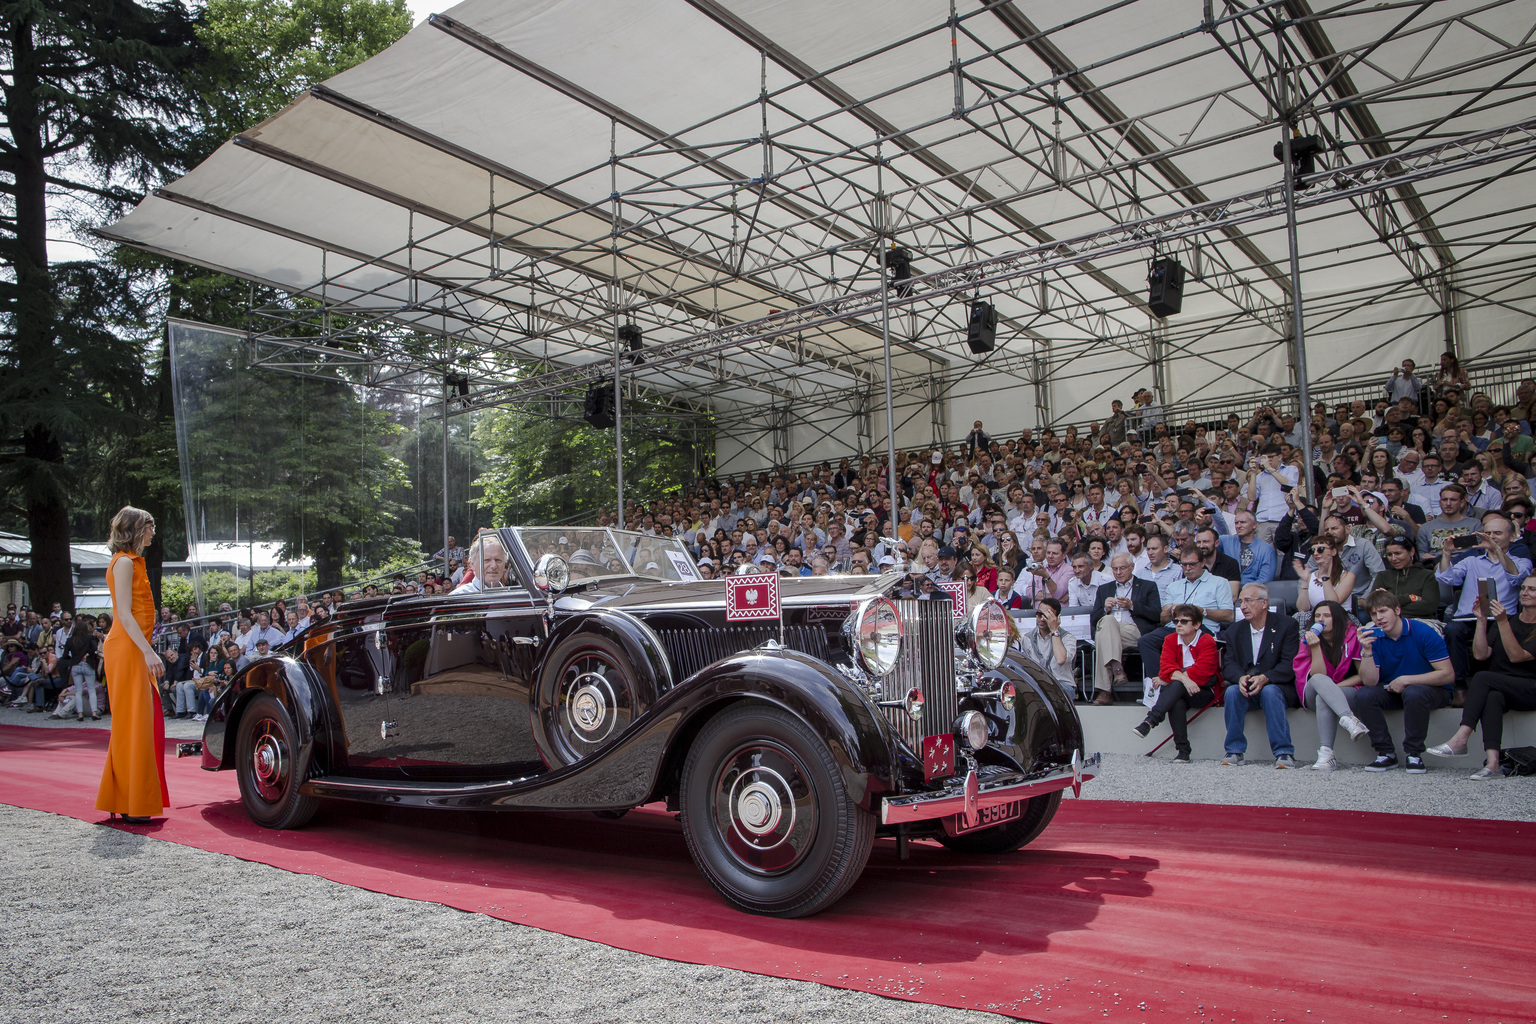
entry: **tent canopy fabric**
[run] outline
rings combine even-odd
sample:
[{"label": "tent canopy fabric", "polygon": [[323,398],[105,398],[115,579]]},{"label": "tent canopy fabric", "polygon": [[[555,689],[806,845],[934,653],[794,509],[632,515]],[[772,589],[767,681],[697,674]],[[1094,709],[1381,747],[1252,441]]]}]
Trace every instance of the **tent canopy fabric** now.
[{"label": "tent canopy fabric", "polygon": [[[273,366],[303,373],[346,361],[370,364],[373,385],[435,394],[445,371],[467,373],[475,389],[508,401],[540,367],[614,363],[616,325],[637,323],[648,349],[880,284],[880,240],[910,251],[915,275],[1065,239],[1275,185],[1282,109],[1294,110],[1298,133],[1322,139],[1321,166],[1351,164],[1530,118],[1536,85],[1531,7],[1523,2],[1342,3],[1317,11],[1301,0],[1237,4],[1145,0],[1082,8],[1029,0],[957,0],[856,0],[469,0],[425,21],[384,52],[305,93],[101,232],[105,237],[271,285],[301,300],[259,316],[257,352]],[[989,407],[1009,426],[1088,419],[1135,385],[1158,385],[1166,402],[1264,390],[1290,379],[1288,247],[1283,219],[1274,218],[1144,249],[1091,259],[986,291],[999,313],[998,350],[981,360],[964,343],[968,295],[903,306],[891,322],[897,404]],[[1464,357],[1529,349],[1536,263],[1527,161],[1458,172],[1308,209],[1298,228],[1313,378],[1336,379],[1369,358],[1371,374],[1405,354],[1431,360],[1450,336]],[[851,410],[883,398],[881,318],[862,315],[769,341],[752,340],[709,358],[623,367],[641,393],[683,400],[739,423],[787,411],[830,437]],[[1147,261],[1155,254],[1177,256],[1191,273],[1180,314],[1161,321],[1146,306]],[[944,428],[938,413],[897,430],[903,444]],[[315,341],[314,306],[353,314]],[[433,335],[433,345],[402,344],[409,331]]]}]

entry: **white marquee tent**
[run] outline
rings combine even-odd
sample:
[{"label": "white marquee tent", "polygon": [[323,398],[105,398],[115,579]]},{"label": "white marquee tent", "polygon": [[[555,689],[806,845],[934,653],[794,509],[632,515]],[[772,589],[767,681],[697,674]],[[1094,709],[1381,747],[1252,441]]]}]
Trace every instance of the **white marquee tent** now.
[{"label": "white marquee tent", "polygon": [[[1321,142],[1316,174],[1298,181],[1297,223],[1308,375],[1314,389],[1382,373],[1404,355],[1429,363],[1448,346],[1470,361],[1528,360],[1536,324],[1536,228],[1529,171],[1536,156],[1536,22],[1531,1],[1344,2],[1313,9],[1306,0],[1097,0],[1092,6],[1023,0],[470,0],[428,20],[383,53],[307,92],[145,202],[102,236],[277,287],[290,298],[252,310],[253,362],[296,374],[363,373],[370,386],[440,397],[445,373],[469,378],[460,407],[571,399],[619,369],[625,397],[714,415],[723,472],[885,447],[888,381],[898,446],[960,435],[977,416],[996,429],[1085,421],[1144,384],[1176,408],[1213,409],[1296,385],[1282,166],[1272,152],[1288,124]],[[1147,264],[1174,255],[1190,273],[1181,312],[1162,320],[1147,309]],[[976,356],[964,342],[968,303],[980,296],[999,313],[996,351]],[[910,251],[913,278],[881,289],[886,246]],[[620,323],[642,329],[644,360],[618,359]]]}]

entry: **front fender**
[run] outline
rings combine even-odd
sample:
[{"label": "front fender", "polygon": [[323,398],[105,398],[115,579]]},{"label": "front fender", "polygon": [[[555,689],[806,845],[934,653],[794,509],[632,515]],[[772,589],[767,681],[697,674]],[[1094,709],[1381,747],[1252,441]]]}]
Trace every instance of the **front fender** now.
[{"label": "front fender", "polygon": [[833,668],[812,657],[790,650],[769,651],[757,648],[723,660],[694,675],[687,685],[660,703],[656,709],[679,712],[678,722],[669,738],[651,793],[652,799],[675,794],[689,746],[704,724],[724,707],[744,699],[774,704],[792,713],[826,741],[843,774],[846,787],[862,809],[876,810],[881,796],[897,788],[893,757],[897,744],[886,722]]},{"label": "front fender", "polygon": [[989,700],[985,710],[1001,728],[993,728],[993,740],[988,749],[1007,756],[1020,771],[1037,771],[1070,764],[1074,753],[1082,748],[1083,738],[1081,723],[1075,708],[1059,684],[1030,660],[1015,652],[1010,652],[998,668],[983,673],[980,684],[983,689],[994,690],[1005,681],[1013,683],[1017,696],[1013,710],[1002,709],[1000,702]]},{"label": "front fender", "polygon": [[293,721],[297,734],[300,762],[307,765],[313,753],[316,740],[326,734],[324,689],[303,664],[289,657],[269,657],[251,663],[236,675],[230,685],[215,702],[205,725],[201,768],[212,771],[226,770],[233,767],[234,750],[229,738],[236,733],[241,715],[254,697],[261,692],[271,693],[284,705]]}]

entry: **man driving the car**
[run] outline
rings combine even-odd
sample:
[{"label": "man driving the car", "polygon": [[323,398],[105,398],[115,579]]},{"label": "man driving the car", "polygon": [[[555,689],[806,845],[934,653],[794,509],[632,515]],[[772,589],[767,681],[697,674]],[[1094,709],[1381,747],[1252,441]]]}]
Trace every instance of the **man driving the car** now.
[{"label": "man driving the car", "polygon": [[453,589],[452,594],[473,593],[504,586],[504,581],[507,565],[507,554],[495,533],[487,532],[477,537],[468,550],[467,559],[474,572],[474,578]]}]

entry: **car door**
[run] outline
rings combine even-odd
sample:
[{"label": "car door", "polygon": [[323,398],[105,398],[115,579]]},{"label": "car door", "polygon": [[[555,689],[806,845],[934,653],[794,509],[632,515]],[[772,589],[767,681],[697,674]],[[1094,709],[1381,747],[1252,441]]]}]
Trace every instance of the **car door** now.
[{"label": "car door", "polygon": [[542,634],[541,610],[524,590],[515,589],[451,596],[437,601],[430,616],[389,629],[385,647],[396,653],[388,688],[392,710],[393,756],[404,775],[422,778],[455,778],[525,772],[533,765],[542,766],[531,732],[529,675]]}]

